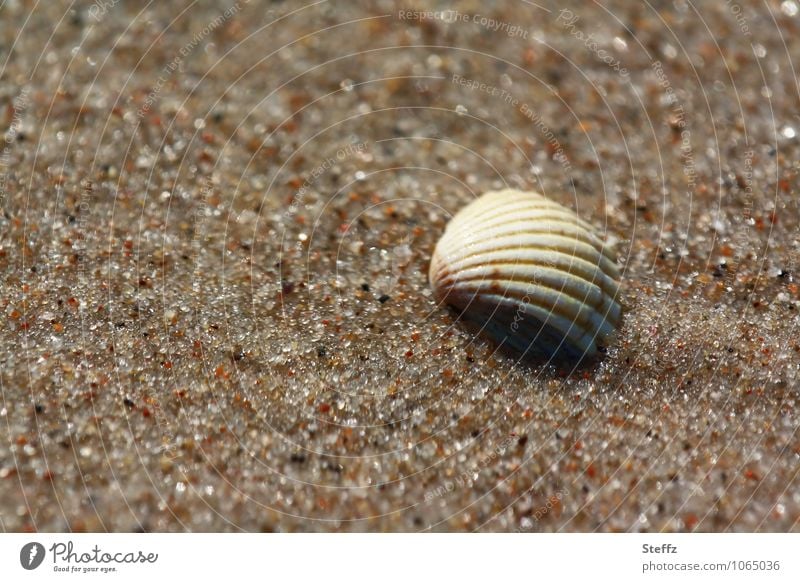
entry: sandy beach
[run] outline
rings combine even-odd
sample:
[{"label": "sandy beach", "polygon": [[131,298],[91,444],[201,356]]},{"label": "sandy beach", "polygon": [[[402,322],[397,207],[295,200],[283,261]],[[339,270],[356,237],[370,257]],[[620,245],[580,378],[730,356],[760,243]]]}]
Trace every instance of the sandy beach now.
[{"label": "sandy beach", "polygon": [[[339,531],[703,532],[800,531],[800,225],[799,6],[795,1],[558,3],[554,2],[260,2],[15,2],[0,7],[0,115],[4,137],[0,162],[0,532]],[[427,274],[431,254],[451,215],[485,191],[507,187],[537,191],[575,211],[615,247],[622,276],[623,322],[602,359],[577,367],[517,361],[472,332],[432,296]]]}]

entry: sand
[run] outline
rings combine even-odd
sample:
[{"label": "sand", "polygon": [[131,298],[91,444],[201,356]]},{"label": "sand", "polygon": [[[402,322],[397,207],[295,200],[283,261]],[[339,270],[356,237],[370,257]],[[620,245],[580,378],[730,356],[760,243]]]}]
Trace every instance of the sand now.
[{"label": "sand", "polygon": [[[0,260],[3,322],[0,343],[0,531],[798,531],[800,519],[798,389],[800,298],[798,61],[800,24],[797,2],[579,2],[428,3],[336,2],[240,2],[115,3],[7,2],[0,10],[0,99],[4,138],[0,170]],[[602,360],[581,367],[518,362],[463,326],[455,313],[434,301],[426,277],[431,252],[449,217],[477,195],[501,186],[535,190],[575,210],[617,248],[625,309],[622,325]]]}]

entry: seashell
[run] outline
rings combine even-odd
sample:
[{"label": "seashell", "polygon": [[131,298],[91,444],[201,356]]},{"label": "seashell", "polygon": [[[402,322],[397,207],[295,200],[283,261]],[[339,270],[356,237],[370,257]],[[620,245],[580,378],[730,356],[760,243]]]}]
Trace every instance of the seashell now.
[{"label": "seashell", "polygon": [[620,275],[613,255],[589,224],[578,217],[576,213],[534,192],[507,189],[486,193],[466,206],[452,218],[434,251],[429,270],[429,279],[437,300],[453,306],[469,324],[479,327],[479,332],[527,357],[564,357],[577,360],[595,356],[620,323],[622,308],[618,299]]}]

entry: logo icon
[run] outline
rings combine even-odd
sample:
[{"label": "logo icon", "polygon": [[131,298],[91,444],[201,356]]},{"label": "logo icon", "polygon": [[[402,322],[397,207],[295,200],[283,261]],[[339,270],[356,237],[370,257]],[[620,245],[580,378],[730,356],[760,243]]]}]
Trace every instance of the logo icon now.
[{"label": "logo icon", "polygon": [[23,546],[20,552],[20,562],[23,568],[27,570],[33,570],[40,566],[45,557],[45,549],[43,545],[37,542],[30,542]]}]

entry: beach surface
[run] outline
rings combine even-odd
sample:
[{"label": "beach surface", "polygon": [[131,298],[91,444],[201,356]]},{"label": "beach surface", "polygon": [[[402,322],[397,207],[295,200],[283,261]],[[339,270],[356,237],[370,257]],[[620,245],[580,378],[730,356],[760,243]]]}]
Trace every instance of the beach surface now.
[{"label": "beach surface", "polygon": [[[515,2],[292,2],[6,2],[0,9],[0,116],[4,134],[0,171],[0,531],[499,531],[779,531],[800,531],[800,329],[800,125],[799,108],[800,18],[797,2]],[[516,360],[462,325],[457,314],[435,301],[426,277],[431,254],[450,217],[482,192],[505,187],[534,190],[574,210],[615,247],[622,276],[623,325],[601,359],[578,367]]]}]

